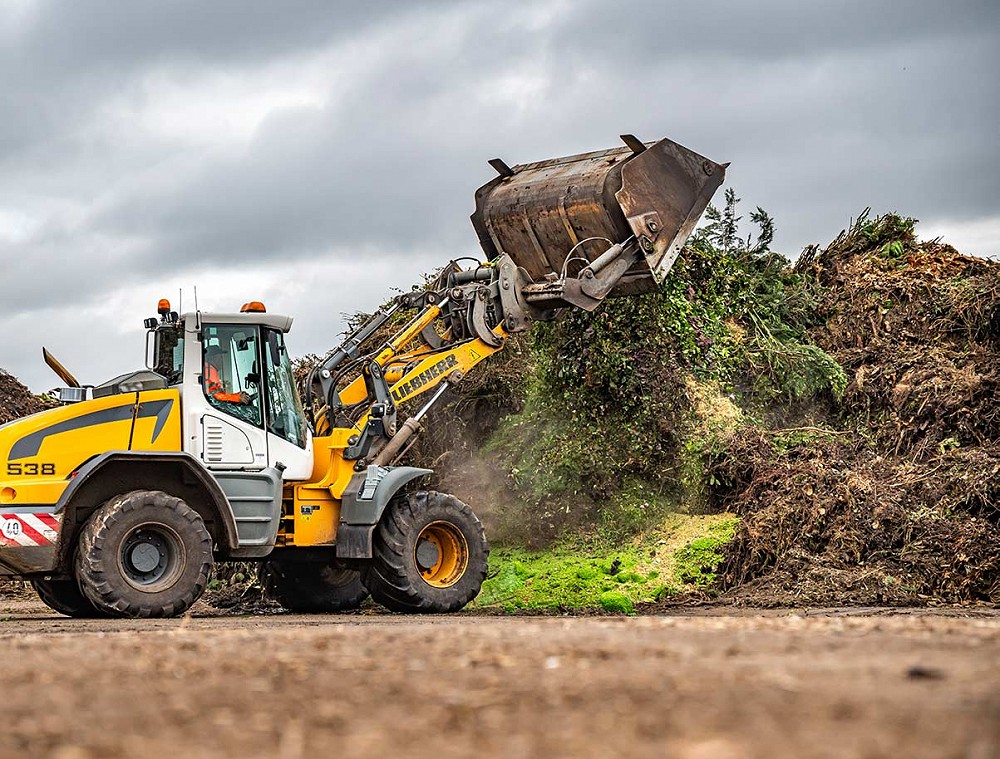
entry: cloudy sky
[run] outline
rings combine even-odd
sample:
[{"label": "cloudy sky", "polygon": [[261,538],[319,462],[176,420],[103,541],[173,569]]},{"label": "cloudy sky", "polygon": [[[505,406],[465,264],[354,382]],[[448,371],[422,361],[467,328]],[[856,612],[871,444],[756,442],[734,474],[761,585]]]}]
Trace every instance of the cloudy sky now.
[{"label": "cloudy sky", "polygon": [[776,248],[794,256],[806,243],[827,241],[865,206],[917,216],[923,237],[943,236],[970,254],[1000,255],[1000,2],[988,0],[618,2],[607,0],[382,2],[187,0],[0,0],[0,364],[40,392],[58,383],[39,357],[44,343],[85,382],[97,382],[143,364],[143,321],[161,296],[191,304],[195,284],[202,309],[228,310],[251,298],[297,318],[290,340],[293,352],[321,352],[335,342],[346,312],[372,308],[390,292],[454,257],[479,251],[469,220],[474,189],[494,175],[485,160],[499,155],[511,164],[613,146],[624,131],[648,140],[667,136],[731,167],[728,180],[748,206],[761,205],[777,219]]}]

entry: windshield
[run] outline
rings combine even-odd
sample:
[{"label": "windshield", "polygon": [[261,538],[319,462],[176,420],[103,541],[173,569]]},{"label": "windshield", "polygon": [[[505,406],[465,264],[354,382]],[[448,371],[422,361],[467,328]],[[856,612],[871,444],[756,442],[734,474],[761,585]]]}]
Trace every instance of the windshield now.
[{"label": "windshield", "polygon": [[203,347],[204,363],[202,376],[205,395],[211,405],[221,411],[257,427],[261,426],[260,378],[258,364],[258,328],[250,325],[205,325],[203,332]]}]

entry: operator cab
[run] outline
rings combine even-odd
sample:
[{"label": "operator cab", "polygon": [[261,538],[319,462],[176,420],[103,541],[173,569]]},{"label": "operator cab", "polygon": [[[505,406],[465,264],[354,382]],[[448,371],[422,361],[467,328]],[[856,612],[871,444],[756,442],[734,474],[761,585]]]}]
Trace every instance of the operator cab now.
[{"label": "operator cab", "polygon": [[268,313],[261,302],[246,303],[238,314],[196,312],[177,315],[161,300],[160,319],[145,320],[151,336],[149,368],[181,391],[183,420],[183,449],[214,470],[251,471],[274,467],[283,470],[282,480],[301,480],[309,477],[313,468],[312,443],[284,336],[292,326],[292,318]]}]

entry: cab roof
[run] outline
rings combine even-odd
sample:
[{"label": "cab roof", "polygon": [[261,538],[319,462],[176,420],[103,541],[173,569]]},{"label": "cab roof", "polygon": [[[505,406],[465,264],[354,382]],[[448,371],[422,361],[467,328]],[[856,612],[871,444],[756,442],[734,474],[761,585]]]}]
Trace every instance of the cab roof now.
[{"label": "cab roof", "polygon": [[290,331],[293,321],[293,317],[270,313],[253,312],[243,313],[188,312],[182,315],[182,319],[189,324],[200,318],[201,324],[227,324],[258,325],[268,327],[286,333]]}]

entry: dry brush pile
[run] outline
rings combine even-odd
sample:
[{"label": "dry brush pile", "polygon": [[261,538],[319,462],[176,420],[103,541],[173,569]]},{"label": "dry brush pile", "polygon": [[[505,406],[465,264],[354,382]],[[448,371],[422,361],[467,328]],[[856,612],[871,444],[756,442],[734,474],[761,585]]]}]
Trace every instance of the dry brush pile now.
[{"label": "dry brush pile", "polygon": [[1000,263],[966,256],[937,241],[920,243],[914,238],[912,221],[892,215],[871,219],[864,216],[823,250],[808,249],[794,267],[819,294],[811,338],[842,365],[849,380],[840,402],[830,403],[813,429],[773,431],[755,425],[735,430],[714,465],[716,504],[742,514],[743,522],[722,566],[722,583],[738,601],[771,604],[883,604],[999,602],[1000,591]]},{"label": "dry brush pile", "polygon": [[[17,379],[0,368],[0,425],[10,422],[22,417],[53,407],[56,403],[48,398],[35,395]],[[25,592],[26,584],[18,581],[10,581],[0,578],[0,592],[8,596],[15,595]]]},{"label": "dry brush pile", "polygon": [[5,424],[18,418],[25,416],[53,407],[55,403],[48,398],[36,396],[18,380],[0,368],[0,424]]},{"label": "dry brush pile", "polygon": [[517,368],[529,373],[522,407],[504,419],[476,456],[458,458],[442,479],[474,484],[468,498],[492,506],[493,535],[502,542],[539,546],[572,532],[599,533],[616,540],[653,528],[664,510],[734,511],[742,524],[725,550],[716,590],[735,603],[762,605],[853,605],[999,602],[1000,589],[1000,263],[964,256],[940,241],[917,242],[913,220],[890,214],[874,218],[865,213],[826,248],[808,248],[794,265],[769,250],[771,222],[759,208],[751,218],[762,228],[757,240],[739,236],[735,195],[729,197],[724,211],[714,211],[708,228],[692,240],[661,293],[608,304],[593,314],[574,314],[534,332],[526,359]]}]

